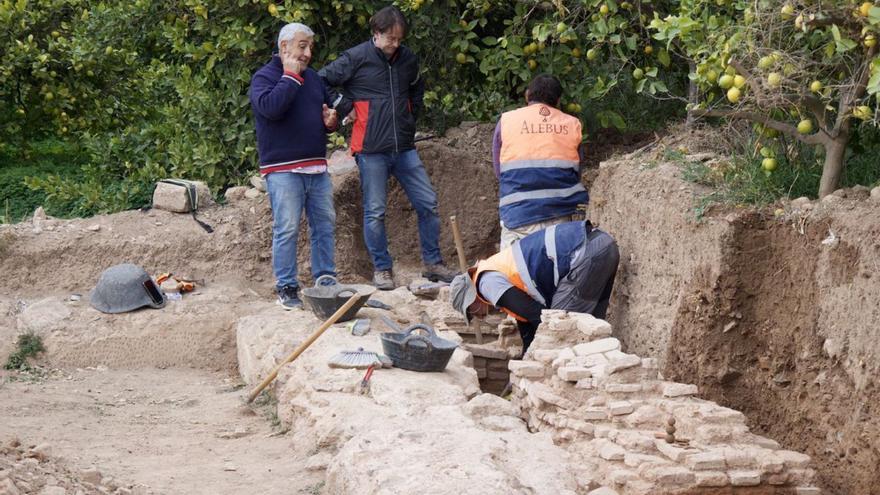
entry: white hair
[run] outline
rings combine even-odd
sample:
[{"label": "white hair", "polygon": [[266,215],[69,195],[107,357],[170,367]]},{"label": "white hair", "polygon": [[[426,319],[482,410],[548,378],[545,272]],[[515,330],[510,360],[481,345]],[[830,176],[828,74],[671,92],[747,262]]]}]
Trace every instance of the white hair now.
[{"label": "white hair", "polygon": [[281,41],[288,41],[293,39],[297,33],[303,33],[309,37],[314,37],[314,32],[307,26],[300,23],[289,23],[282,28],[278,37],[278,49],[281,50]]}]

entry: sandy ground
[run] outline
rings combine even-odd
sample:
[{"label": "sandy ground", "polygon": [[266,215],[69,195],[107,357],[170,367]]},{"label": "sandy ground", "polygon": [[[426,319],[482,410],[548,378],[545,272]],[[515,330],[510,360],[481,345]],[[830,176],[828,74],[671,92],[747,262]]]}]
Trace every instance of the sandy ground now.
[{"label": "sandy ground", "polygon": [[199,370],[78,370],[54,371],[44,378],[32,380],[17,374],[0,374],[0,443],[5,444],[17,437],[24,447],[48,443],[52,456],[80,471],[96,468],[106,478],[111,476],[119,487],[134,488],[134,493],[177,494],[261,493],[319,493],[323,484],[323,473],[313,474],[302,467],[309,452],[299,452],[293,435],[278,430],[273,406],[265,404],[252,410],[242,407],[246,391],[237,378]]}]

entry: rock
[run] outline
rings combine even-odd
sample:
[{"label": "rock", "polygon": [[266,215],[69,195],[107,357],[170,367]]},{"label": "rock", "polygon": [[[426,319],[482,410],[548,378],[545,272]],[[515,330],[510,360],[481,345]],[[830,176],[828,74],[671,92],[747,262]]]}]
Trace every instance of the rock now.
[{"label": "rock", "polygon": [[811,205],[811,201],[808,197],[802,196],[791,201],[791,207],[795,209],[804,210],[807,205]]},{"label": "rock", "polygon": [[333,456],[328,452],[320,452],[310,457],[306,462],[305,469],[308,471],[317,471],[326,470]]},{"label": "rock", "polygon": [[[835,204],[841,202],[844,198],[844,197],[837,194],[830,194],[821,199],[822,203],[827,204]],[[836,190],[835,193],[837,192]]]},{"label": "rock", "polygon": [[606,487],[601,487],[599,488],[591,491],[586,494],[588,495],[618,495],[618,492],[610,488]]},{"label": "rock", "polygon": [[328,172],[332,175],[340,175],[357,170],[357,165],[355,159],[345,151],[339,150],[334,150],[328,160]]},{"label": "rock", "polygon": [[729,471],[728,474],[732,486],[758,486],[761,482],[761,472],[749,470],[747,471]]},{"label": "rock", "polygon": [[639,356],[631,354],[624,354],[623,356],[609,360],[609,361],[605,366],[605,372],[609,375],[627,369],[639,366],[642,364],[642,360]]},{"label": "rock", "polygon": [[691,384],[686,384],[670,382],[665,382],[662,386],[662,395],[665,397],[672,398],[684,396],[695,395],[698,393],[698,386]]},{"label": "rock", "polygon": [[832,194],[840,198],[847,198],[848,196],[848,192],[846,189],[842,188],[840,189],[834,190]]},{"label": "rock", "polygon": [[608,411],[611,416],[619,416],[629,414],[633,412],[634,408],[633,404],[628,401],[617,401],[615,402],[610,402],[608,405]]},{"label": "rock", "polygon": [[593,339],[597,338],[608,337],[612,334],[612,327],[607,321],[595,318],[591,315],[584,313],[573,313],[576,323],[577,330],[589,337]]},{"label": "rock", "polygon": [[51,444],[47,443],[39,444],[30,450],[30,455],[42,461],[46,459],[51,456],[52,450]]},{"label": "rock", "polygon": [[714,452],[703,452],[687,456],[685,460],[686,465],[691,469],[695,471],[700,471],[723,470],[726,468],[725,458],[722,453]]},{"label": "rock", "polygon": [[508,401],[494,394],[483,393],[473,398],[462,406],[463,411],[470,416],[477,419],[489,416],[517,416],[516,408]]},{"label": "rock", "polygon": [[[160,181],[156,185],[153,195],[153,208],[168,211],[179,213],[185,213],[190,211],[194,208],[190,203],[188,187]],[[192,181],[195,186],[197,194],[197,208],[202,209],[214,203],[213,202],[209,188],[204,182],[198,181]]]},{"label": "rock", "polygon": [[0,493],[7,495],[19,495],[22,493],[12,480],[8,478],[3,478],[5,479],[0,479]]},{"label": "rock", "polygon": [[626,455],[626,451],[618,445],[606,439],[597,439],[599,457],[609,461],[622,461]]},{"label": "rock", "polygon": [[824,341],[823,346],[823,351],[829,358],[837,360],[841,358],[845,351],[845,346],[842,340],[838,339],[833,339],[829,338]]},{"label": "rock", "polygon": [[514,376],[530,378],[540,378],[545,376],[545,366],[537,362],[529,361],[510,360],[508,363],[508,368]]},{"label": "rock", "polygon": [[263,194],[258,189],[252,188],[250,188],[244,193],[244,197],[248,199],[255,199],[262,196]]},{"label": "rock", "polygon": [[35,209],[33,216],[33,221],[36,223],[40,221],[45,220],[49,217],[48,216],[45,212],[44,208],[41,206]]},{"label": "rock", "polygon": [[869,198],[870,196],[871,189],[863,185],[855,185],[850,190],[849,197],[853,199],[860,200],[864,200]]},{"label": "rock", "polygon": [[562,366],[557,369],[557,376],[564,381],[572,382],[576,382],[581,379],[590,377],[591,375],[590,371],[586,368],[577,366]]},{"label": "rock", "polygon": [[71,312],[68,306],[62,301],[52,298],[48,298],[39,301],[28,306],[18,317],[18,328],[21,333],[32,332],[38,335],[44,335],[54,330],[65,327],[64,322],[70,318]]},{"label": "rock", "polygon": [[254,188],[260,192],[267,192],[265,179],[258,175],[255,175],[250,177],[249,181],[253,188]]},{"label": "rock", "polygon": [[871,189],[870,194],[870,200],[874,202],[880,202],[880,186],[878,186]]},{"label": "rock", "polygon": [[247,192],[249,188],[246,186],[235,186],[227,189],[224,194],[225,199],[230,203],[244,199]]},{"label": "rock", "polygon": [[94,224],[87,227],[86,230],[93,232],[97,232],[101,230],[101,225],[99,224]]},{"label": "rock", "polygon": [[103,476],[101,472],[97,468],[92,467],[84,471],[83,470],[81,477],[83,481],[90,483],[97,486],[101,483]]},{"label": "rock", "polygon": [[620,349],[620,343],[618,339],[614,338],[604,338],[594,341],[574,346],[574,351],[577,356],[583,356],[593,354],[606,352]]}]

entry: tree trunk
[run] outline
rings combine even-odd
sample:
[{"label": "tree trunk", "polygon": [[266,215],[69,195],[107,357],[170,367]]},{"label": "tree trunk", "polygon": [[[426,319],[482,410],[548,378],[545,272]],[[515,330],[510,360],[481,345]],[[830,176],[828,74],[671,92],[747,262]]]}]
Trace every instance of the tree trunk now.
[{"label": "tree trunk", "polygon": [[822,175],[819,188],[819,197],[820,199],[830,194],[838,188],[840,180],[845,164],[845,154],[849,138],[848,133],[842,133],[829,144],[825,146],[825,158]]}]

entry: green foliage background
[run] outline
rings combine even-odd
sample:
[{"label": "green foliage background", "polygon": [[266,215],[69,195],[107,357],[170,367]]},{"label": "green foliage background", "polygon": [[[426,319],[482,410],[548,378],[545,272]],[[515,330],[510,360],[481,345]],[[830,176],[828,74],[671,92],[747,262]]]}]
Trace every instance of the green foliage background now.
[{"label": "green foliage background", "polygon": [[[0,96],[0,137],[6,152],[0,167],[27,164],[33,143],[49,138],[62,141],[72,156],[67,165],[81,167],[77,174],[34,174],[27,185],[44,196],[50,208],[79,216],[146,205],[155,179],[171,176],[205,180],[216,190],[240,182],[256,169],[257,157],[247,91],[251,74],[272,54],[278,30],[288,21],[304,22],[316,31],[317,52],[312,61],[316,69],[348,47],[369,38],[368,17],[387,3],[363,0],[341,1],[187,0],[108,2],[93,0],[2,0],[0,4]],[[440,130],[465,118],[491,120],[506,108],[520,103],[525,85],[538,71],[559,75],[567,91],[562,105],[577,102],[589,129],[638,122],[637,128],[649,127],[681,107],[644,98],[634,105],[627,63],[640,63],[642,46],[651,42],[643,25],[660,1],[642,10],[613,1],[518,2],[409,0],[396,3],[406,14],[412,28],[406,43],[420,55],[427,84],[425,126]],[[610,6],[610,12],[594,23],[600,4]],[[666,79],[682,83],[685,72],[671,73]],[[594,46],[598,55],[588,64],[585,53]],[[465,63],[458,63],[458,53],[465,55]]]}]

